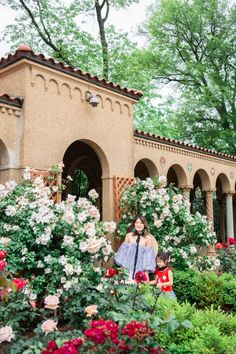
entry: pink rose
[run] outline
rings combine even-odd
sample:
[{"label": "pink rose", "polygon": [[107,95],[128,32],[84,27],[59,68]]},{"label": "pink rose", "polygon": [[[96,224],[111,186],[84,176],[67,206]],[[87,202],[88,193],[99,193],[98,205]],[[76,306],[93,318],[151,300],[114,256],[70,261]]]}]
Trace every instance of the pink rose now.
[{"label": "pink rose", "polygon": [[48,320],[44,321],[41,326],[42,330],[45,334],[46,335],[51,332],[53,332],[57,330],[57,322],[53,321],[55,320]]},{"label": "pink rose", "polygon": [[45,305],[45,309],[46,308],[53,310],[57,309],[59,304],[59,297],[56,295],[50,295],[46,297],[44,301]]},{"label": "pink rose", "polygon": [[14,337],[13,331],[12,328],[13,327],[7,326],[0,328],[0,343],[5,342],[3,341],[7,341],[10,342]]},{"label": "pink rose", "polygon": [[12,279],[12,282],[16,284],[17,288],[17,290],[21,290],[23,287],[29,283],[28,280],[25,280],[21,278],[16,278]]},{"label": "pink rose", "polygon": [[1,259],[3,260],[0,260],[0,271],[4,269],[7,265],[7,263],[5,259]]},{"label": "pink rose", "polygon": [[98,305],[89,305],[91,306],[87,306],[85,309],[85,312],[88,314],[85,316],[90,317],[97,314],[98,313],[97,306]]},{"label": "pink rose", "polygon": [[1,259],[6,257],[7,253],[6,251],[2,250],[0,250],[0,257]]}]

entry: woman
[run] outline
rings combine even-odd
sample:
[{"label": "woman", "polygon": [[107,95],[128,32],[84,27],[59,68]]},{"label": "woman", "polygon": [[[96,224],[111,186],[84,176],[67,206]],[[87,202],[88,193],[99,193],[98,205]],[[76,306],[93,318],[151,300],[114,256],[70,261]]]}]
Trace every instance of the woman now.
[{"label": "woman", "polygon": [[156,268],[156,256],[158,252],[158,244],[156,240],[150,233],[148,223],[146,219],[142,214],[136,217],[131,225],[132,232],[127,234],[124,242],[119,249],[115,257],[115,263],[118,265],[128,269],[129,271],[129,280],[134,279],[136,273],[140,271],[145,272],[148,276],[148,272],[154,272]]}]

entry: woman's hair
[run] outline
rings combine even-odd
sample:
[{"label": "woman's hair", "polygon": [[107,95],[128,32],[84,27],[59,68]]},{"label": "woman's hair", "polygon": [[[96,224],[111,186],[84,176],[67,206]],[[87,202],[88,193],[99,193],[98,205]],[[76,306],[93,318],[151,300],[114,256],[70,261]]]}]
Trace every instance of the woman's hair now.
[{"label": "woman's hair", "polygon": [[133,221],[130,227],[130,231],[134,233],[135,234],[137,234],[137,232],[135,228],[135,223],[137,220],[138,219],[144,224],[143,235],[144,236],[148,235],[150,232],[149,226],[147,220],[144,216],[140,214],[140,215],[137,216]]},{"label": "woman's hair", "polygon": [[170,258],[170,254],[166,252],[162,252],[158,253],[156,258],[158,261],[158,257],[160,259],[165,263],[167,262],[168,263]]}]

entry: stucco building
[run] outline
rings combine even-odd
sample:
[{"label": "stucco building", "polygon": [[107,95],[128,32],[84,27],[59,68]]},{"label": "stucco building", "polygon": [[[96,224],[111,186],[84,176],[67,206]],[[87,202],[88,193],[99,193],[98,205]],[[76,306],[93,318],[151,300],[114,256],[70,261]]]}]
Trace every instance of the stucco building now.
[{"label": "stucco building", "polygon": [[[234,237],[236,218],[235,192],[236,176],[236,157],[135,130],[133,126],[133,106],[142,96],[141,92],[124,88],[58,62],[41,54],[36,54],[27,45],[21,45],[14,54],[0,60],[0,184],[10,179],[20,180],[24,169],[27,166],[41,170],[46,170],[56,163],[63,161],[65,166],[63,176],[74,175],[82,171],[88,182],[90,188],[95,188],[100,195],[100,202],[103,219],[110,220],[114,218],[114,176],[120,182],[137,176],[143,178],[158,175],[166,175],[169,181],[182,189],[186,198],[193,202],[196,187],[201,189],[208,218],[213,222],[219,219],[222,238]],[[213,198],[218,206],[217,213],[214,217]],[[67,193],[73,191],[73,183],[67,189]]]}]

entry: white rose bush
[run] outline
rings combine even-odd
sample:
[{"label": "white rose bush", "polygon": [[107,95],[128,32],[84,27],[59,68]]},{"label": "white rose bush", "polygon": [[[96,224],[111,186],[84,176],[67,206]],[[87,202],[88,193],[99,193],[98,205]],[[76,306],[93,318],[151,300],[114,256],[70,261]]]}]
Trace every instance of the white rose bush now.
[{"label": "white rose bush", "polygon": [[[180,269],[191,267],[195,264],[199,264],[199,256],[198,251],[200,247],[205,246],[214,245],[216,241],[215,233],[211,231],[210,225],[206,217],[198,213],[192,215],[189,210],[188,201],[185,200],[180,190],[172,186],[166,186],[166,177],[162,176],[154,179],[148,178],[145,180],[136,179],[136,183],[132,186],[127,188],[123,193],[121,200],[122,217],[117,227],[117,234],[119,238],[124,238],[128,227],[136,215],[143,214],[147,219],[149,223],[151,233],[157,240],[159,244],[159,249],[170,253],[173,265]],[[213,266],[210,263],[209,267]]]},{"label": "white rose bush", "polygon": [[[9,310],[12,302],[24,303],[31,319],[35,318],[35,311],[41,310],[48,314],[52,309],[55,316],[61,315],[62,319],[68,319],[73,322],[73,314],[77,321],[80,312],[84,318],[84,308],[87,304],[87,297],[97,297],[96,287],[100,282],[102,271],[96,272],[95,265],[108,261],[113,255],[111,243],[108,237],[114,232],[117,225],[113,222],[101,222],[99,211],[93,204],[97,196],[96,190],[91,190],[89,199],[83,198],[75,199],[73,195],[68,195],[67,199],[59,203],[54,203],[51,196],[54,191],[44,185],[43,177],[37,177],[33,180],[29,180],[29,173],[24,173],[25,179],[20,185],[12,181],[0,186],[0,250],[1,262],[0,277],[7,280],[4,284],[16,283],[10,292],[8,284],[3,290],[0,283],[0,303],[7,301]],[[9,324],[7,313],[2,307],[6,314],[0,321],[1,326]],[[26,311],[24,320],[28,321]],[[71,302],[71,307],[67,306],[67,302]],[[15,324],[14,328],[20,328]]]}]

